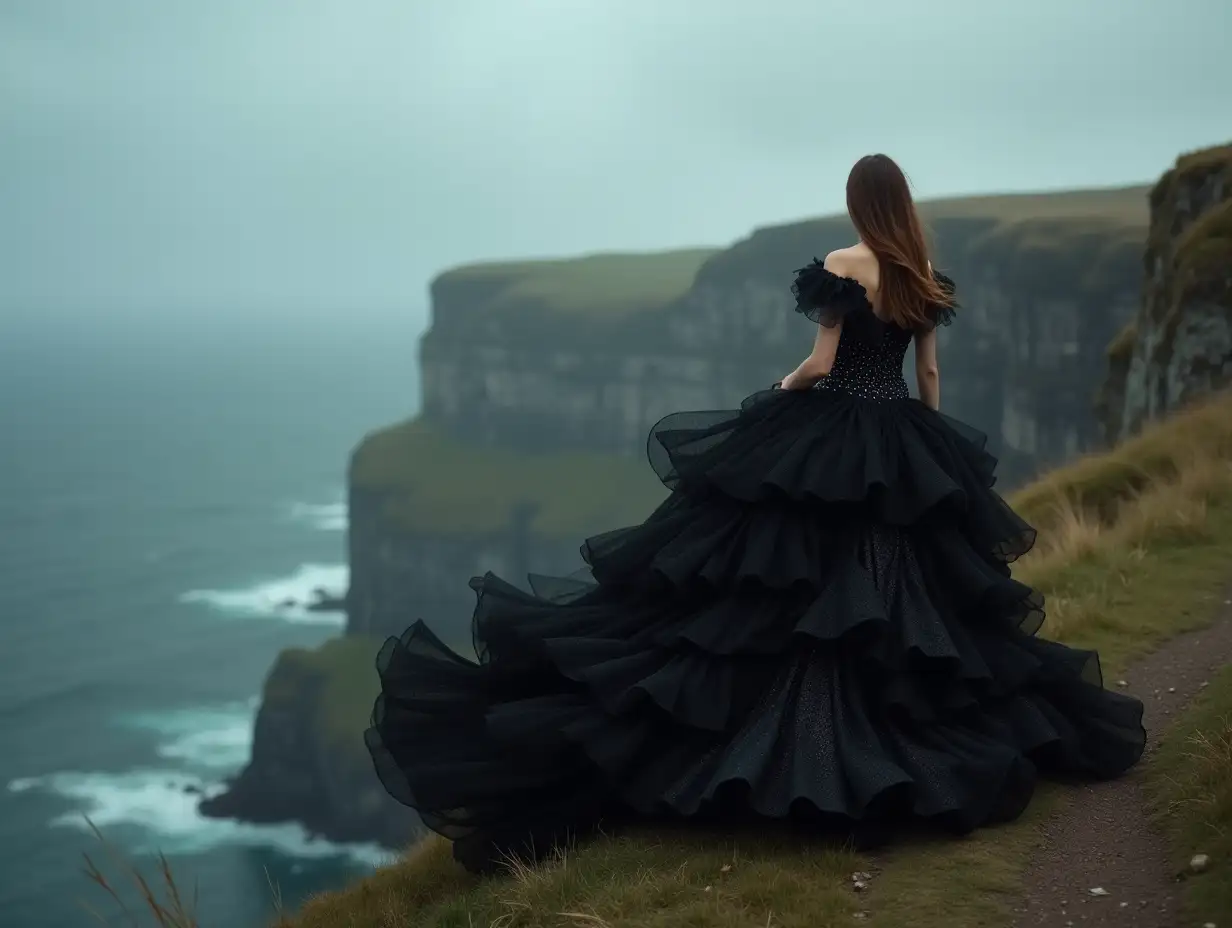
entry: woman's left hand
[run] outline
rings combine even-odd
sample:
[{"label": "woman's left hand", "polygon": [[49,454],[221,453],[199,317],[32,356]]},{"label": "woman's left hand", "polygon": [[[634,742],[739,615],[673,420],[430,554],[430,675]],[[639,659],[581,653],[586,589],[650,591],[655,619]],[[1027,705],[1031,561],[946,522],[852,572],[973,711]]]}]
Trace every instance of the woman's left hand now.
[{"label": "woman's left hand", "polygon": [[782,379],[780,385],[782,390],[801,390],[807,388],[807,384],[804,383],[802,379],[797,372],[793,372]]}]

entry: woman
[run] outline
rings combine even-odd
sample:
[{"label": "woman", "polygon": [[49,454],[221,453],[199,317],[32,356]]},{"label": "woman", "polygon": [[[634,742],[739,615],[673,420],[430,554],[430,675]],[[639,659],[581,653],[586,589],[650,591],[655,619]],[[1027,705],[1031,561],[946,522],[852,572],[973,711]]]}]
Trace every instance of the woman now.
[{"label": "woman", "polygon": [[[818,324],[813,351],[776,389],[754,394],[737,411],[671,414],[651,431],[649,460],[672,494],[644,523],[589,539],[581,549],[589,569],[568,580],[533,577],[531,594],[488,574],[471,582],[479,597],[473,620],[478,664],[452,653],[421,622],[384,646],[378,661],[383,686],[366,739],[385,787],[455,845],[455,855],[472,869],[486,870],[499,855],[525,855],[602,821],[636,818],[785,820],[857,833],[918,819],[958,832],[1018,816],[1030,799],[1038,773],[1115,777],[1138,761],[1145,743],[1140,702],[1102,688],[1097,655],[1034,637],[1044,617],[1042,595],[1011,578],[1008,564],[1031,548],[1036,533],[992,491],[995,464],[982,434],[940,413],[935,329],[954,318],[953,284],[933,271],[906,179],[891,158],[873,154],[856,163],[847,182],[847,208],[861,241],[799,271],[792,287],[798,310]],[[920,400],[910,399],[901,364],[914,341]]]}]

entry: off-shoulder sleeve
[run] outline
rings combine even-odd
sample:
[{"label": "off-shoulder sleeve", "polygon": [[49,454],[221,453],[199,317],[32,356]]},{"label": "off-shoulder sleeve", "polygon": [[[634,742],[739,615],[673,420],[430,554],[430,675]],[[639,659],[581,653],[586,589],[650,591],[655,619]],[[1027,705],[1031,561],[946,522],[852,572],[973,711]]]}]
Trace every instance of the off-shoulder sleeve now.
[{"label": "off-shoulder sleeve", "polygon": [[957,309],[959,305],[954,298],[956,291],[956,286],[953,280],[946,275],[933,269],[933,277],[942,289],[950,298],[950,302],[946,304],[935,304],[931,307],[932,313],[932,323],[925,328],[933,329],[939,326],[949,326],[953,320]]},{"label": "off-shoulder sleeve", "polygon": [[809,265],[796,271],[796,276],[791,288],[796,301],[796,310],[814,322],[828,328],[835,327],[848,313],[868,305],[866,289],[854,279],[837,275],[825,269],[822,262],[815,258]]}]

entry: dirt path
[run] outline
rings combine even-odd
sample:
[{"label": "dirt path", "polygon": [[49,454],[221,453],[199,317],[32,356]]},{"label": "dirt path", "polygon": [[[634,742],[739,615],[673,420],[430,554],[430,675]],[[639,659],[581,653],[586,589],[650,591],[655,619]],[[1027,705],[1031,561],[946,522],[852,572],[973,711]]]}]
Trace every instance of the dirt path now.
[{"label": "dirt path", "polygon": [[[1048,822],[1027,877],[1025,904],[1016,920],[1016,928],[1182,928],[1179,910],[1179,885],[1168,858],[1164,839],[1151,825],[1144,811],[1141,764],[1133,774],[1120,780],[1081,788],[1077,801]],[[1149,756],[1157,746],[1159,734],[1220,666],[1232,661],[1232,594],[1225,594],[1216,623],[1206,630],[1181,635],[1125,672],[1123,690],[1144,700]],[[1108,895],[1091,895],[1091,888],[1105,889]],[[1106,681],[1110,687],[1120,684],[1115,677]]]}]

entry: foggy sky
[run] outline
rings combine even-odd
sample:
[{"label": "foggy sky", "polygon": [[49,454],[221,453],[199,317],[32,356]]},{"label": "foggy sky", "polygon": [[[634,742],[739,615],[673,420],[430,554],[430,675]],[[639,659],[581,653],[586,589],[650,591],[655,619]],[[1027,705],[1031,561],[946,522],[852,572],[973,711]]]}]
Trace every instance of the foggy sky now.
[{"label": "foggy sky", "polygon": [[1227,0],[364,0],[0,0],[0,317],[167,319],[295,318],[423,314],[428,279],[445,266],[477,259],[728,243],[758,225],[839,210],[846,170],[860,154],[883,149],[901,160],[921,196],[1152,181],[1180,151],[1232,138],[1232,86],[1227,59],[1232,7]]}]

